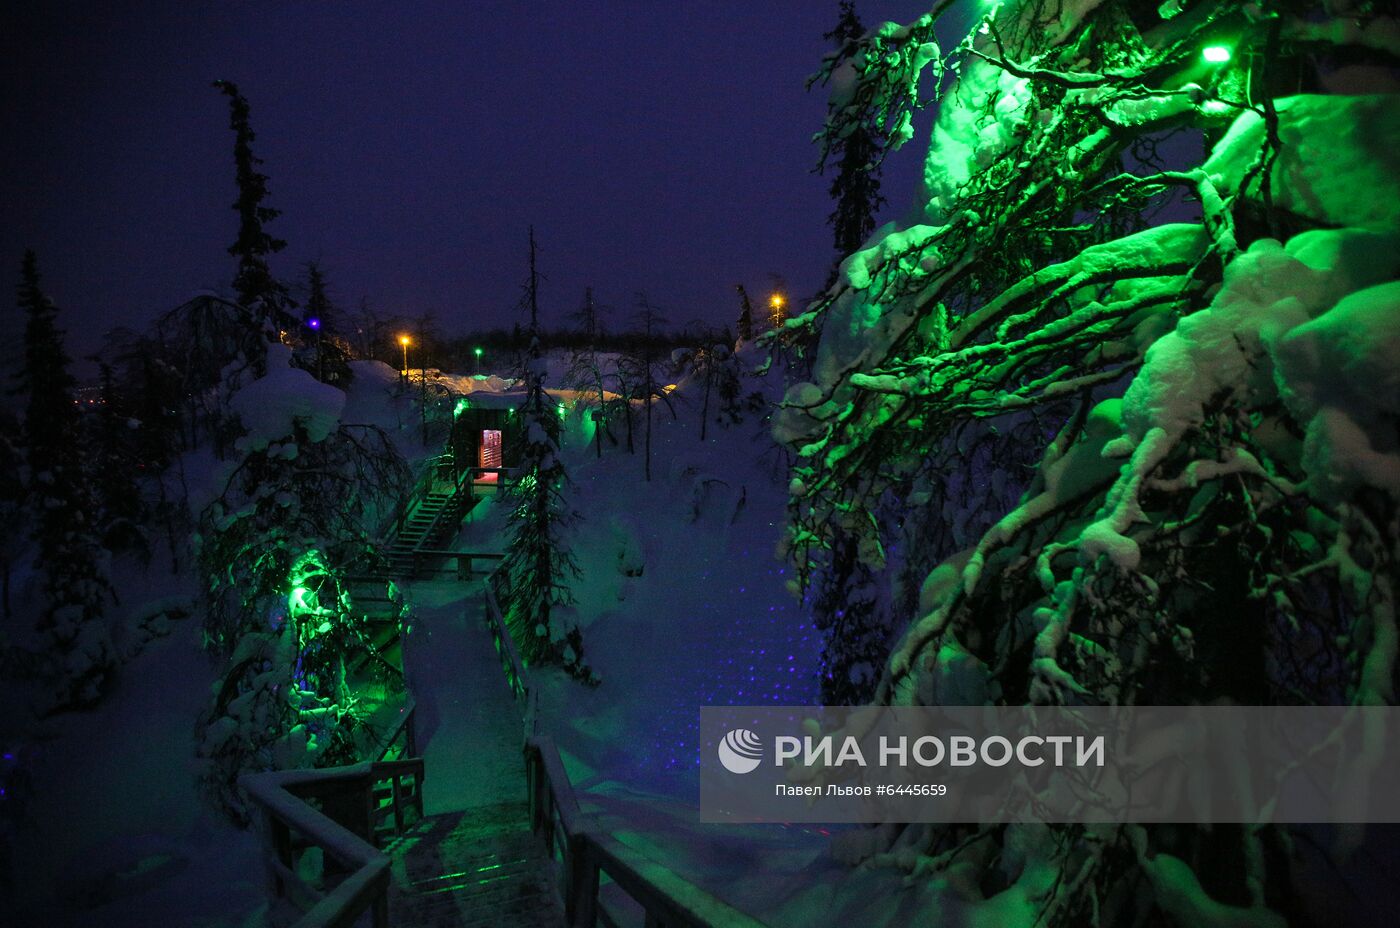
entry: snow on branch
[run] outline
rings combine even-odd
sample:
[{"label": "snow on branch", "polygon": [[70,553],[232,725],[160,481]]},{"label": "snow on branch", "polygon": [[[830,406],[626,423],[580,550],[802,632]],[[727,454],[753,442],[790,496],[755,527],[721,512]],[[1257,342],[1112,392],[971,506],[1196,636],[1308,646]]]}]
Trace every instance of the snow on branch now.
[{"label": "snow on branch", "polygon": [[[1394,702],[1400,665],[1394,589],[1400,553],[1400,106],[1394,93],[1273,95],[1281,86],[1328,86],[1324,66],[1394,55],[1396,28],[1388,18],[1334,16],[1331,6],[1185,2],[1149,6],[1032,0],[992,4],[962,43],[933,46],[947,3],[905,29],[885,26],[829,56],[817,78],[833,87],[824,145],[851,119],[891,121],[913,111],[920,69],[933,65],[941,95],[916,207],[844,261],[835,285],[789,325],[817,339],[809,382],[790,386],[773,428],[795,452],[786,549],[802,587],[860,575],[863,589],[886,583],[908,626],[888,659],[873,700],[889,704],[964,703]],[[1030,863],[1008,890],[1024,894],[1030,918],[1061,926],[1117,917],[1099,910],[1122,880],[1142,879],[1164,917],[1199,924],[1273,924],[1262,885],[1287,893],[1289,877],[1261,853],[1268,829],[1250,831],[1224,852],[1240,856],[1242,906],[1208,900],[1183,858],[1161,852],[1155,831],[890,827],[849,837],[849,856],[927,874],[965,866],[973,886],[1008,852]],[[1222,852],[1220,834],[1180,834],[1187,847]]]}]

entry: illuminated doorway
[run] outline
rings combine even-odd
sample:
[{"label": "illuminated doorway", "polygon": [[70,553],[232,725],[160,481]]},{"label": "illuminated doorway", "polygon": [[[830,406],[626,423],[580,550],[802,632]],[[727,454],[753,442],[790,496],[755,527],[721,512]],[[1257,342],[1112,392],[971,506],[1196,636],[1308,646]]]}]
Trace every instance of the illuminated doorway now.
[{"label": "illuminated doorway", "polygon": [[502,432],[498,430],[482,430],[479,454],[479,466],[483,468],[500,468],[502,460]]}]

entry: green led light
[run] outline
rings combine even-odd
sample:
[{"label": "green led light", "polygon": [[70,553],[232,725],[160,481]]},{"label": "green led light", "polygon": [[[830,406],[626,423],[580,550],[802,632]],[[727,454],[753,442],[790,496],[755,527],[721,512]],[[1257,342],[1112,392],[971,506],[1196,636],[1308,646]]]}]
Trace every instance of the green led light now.
[{"label": "green led light", "polygon": [[289,595],[288,605],[294,615],[314,611],[314,607],[308,604],[306,600],[306,595],[310,592],[309,588],[302,586],[298,586],[293,588]]},{"label": "green led light", "polygon": [[1229,61],[1231,57],[1231,53],[1228,47],[1220,45],[1206,46],[1202,51],[1202,57],[1206,62],[1214,64],[1221,64]]}]

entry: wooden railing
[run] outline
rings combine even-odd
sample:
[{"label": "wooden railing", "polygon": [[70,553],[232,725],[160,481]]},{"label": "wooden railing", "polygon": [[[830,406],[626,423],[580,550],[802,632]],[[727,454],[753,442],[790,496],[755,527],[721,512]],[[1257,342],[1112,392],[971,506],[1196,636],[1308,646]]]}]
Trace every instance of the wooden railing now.
[{"label": "wooden railing", "polygon": [[[470,479],[470,469],[457,472],[452,464],[450,455],[443,455],[445,460],[429,468],[429,475],[445,467],[448,468],[451,493],[446,504],[435,516],[424,532],[424,540],[431,540],[441,531],[443,526],[452,526],[455,536],[455,527],[460,525],[460,521],[471,502]],[[431,481],[425,492],[432,492],[434,485]]]},{"label": "wooden railing", "polygon": [[[520,468],[516,467],[475,467],[466,469],[471,477],[471,493],[476,496],[480,490],[489,487],[493,487],[499,490],[507,490],[518,477]],[[497,477],[494,482],[477,483],[489,474],[493,474]]]},{"label": "wooden railing", "polygon": [[416,737],[416,704],[411,695],[406,695],[402,713],[395,723],[380,740],[377,755],[377,761],[394,760],[418,757]]},{"label": "wooden railing", "polygon": [[412,554],[411,576],[417,580],[446,574],[460,580],[468,580],[487,575],[489,570],[478,569],[478,562],[497,562],[503,558],[502,554],[443,549],[418,549]]},{"label": "wooden railing", "polygon": [[484,581],[485,618],[506,679],[523,715],[529,715],[531,691],[526,665],[513,638],[510,634],[497,597],[498,579],[502,573],[500,566]]},{"label": "wooden railing", "polygon": [[[348,928],[369,912],[373,928],[387,928],[390,859],[375,846],[382,830],[402,835],[407,823],[405,811],[411,808],[422,818],[423,761],[418,758],[322,769],[267,772],[245,776],[239,780],[252,802],[262,810],[268,872],[275,898],[286,899],[305,912],[293,928]],[[321,851],[319,867],[306,853],[313,848]],[[380,825],[392,819],[392,828]]]},{"label": "wooden railing", "polygon": [[415,501],[426,497],[438,478],[438,471],[445,466],[450,466],[453,459],[451,454],[442,454],[427,460],[422,472],[412,488],[401,498],[388,519],[381,528],[381,536],[396,535],[401,531]]},{"label": "wooden railing", "polygon": [[644,912],[645,925],[672,928],[763,928],[760,922],[717,898],[597,827],[592,817],[582,812],[554,743],[546,736],[531,736],[524,745],[532,828],[541,836],[552,859],[558,863],[567,925],[571,928],[594,928],[600,919],[609,926],[618,922],[600,904],[600,887],[605,876]]},{"label": "wooden railing", "polygon": [[508,594],[506,578],[499,567],[484,582],[485,613],[506,678],[526,719],[525,758],[531,827],[543,840],[551,858],[559,865],[559,886],[569,928],[595,928],[600,919],[611,927],[618,923],[601,904],[600,889],[605,876],[645,912],[645,926],[673,928],[762,928],[760,923],[620,841],[596,825],[593,816],[583,813],[553,740],[532,731],[536,694],[528,669],[508,628],[497,596]]}]

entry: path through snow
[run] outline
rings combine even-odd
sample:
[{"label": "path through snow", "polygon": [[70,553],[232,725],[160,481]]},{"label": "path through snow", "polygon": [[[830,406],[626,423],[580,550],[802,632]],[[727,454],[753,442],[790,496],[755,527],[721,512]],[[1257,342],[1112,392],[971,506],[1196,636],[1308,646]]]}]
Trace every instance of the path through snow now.
[{"label": "path through snow", "polygon": [[430,815],[505,802],[524,801],[526,793],[522,747],[523,723],[498,661],[491,638],[482,621],[483,604],[478,584],[443,581],[412,584],[410,591],[416,610],[404,644],[407,682],[417,704],[416,719],[418,747],[425,761],[425,813]]}]

